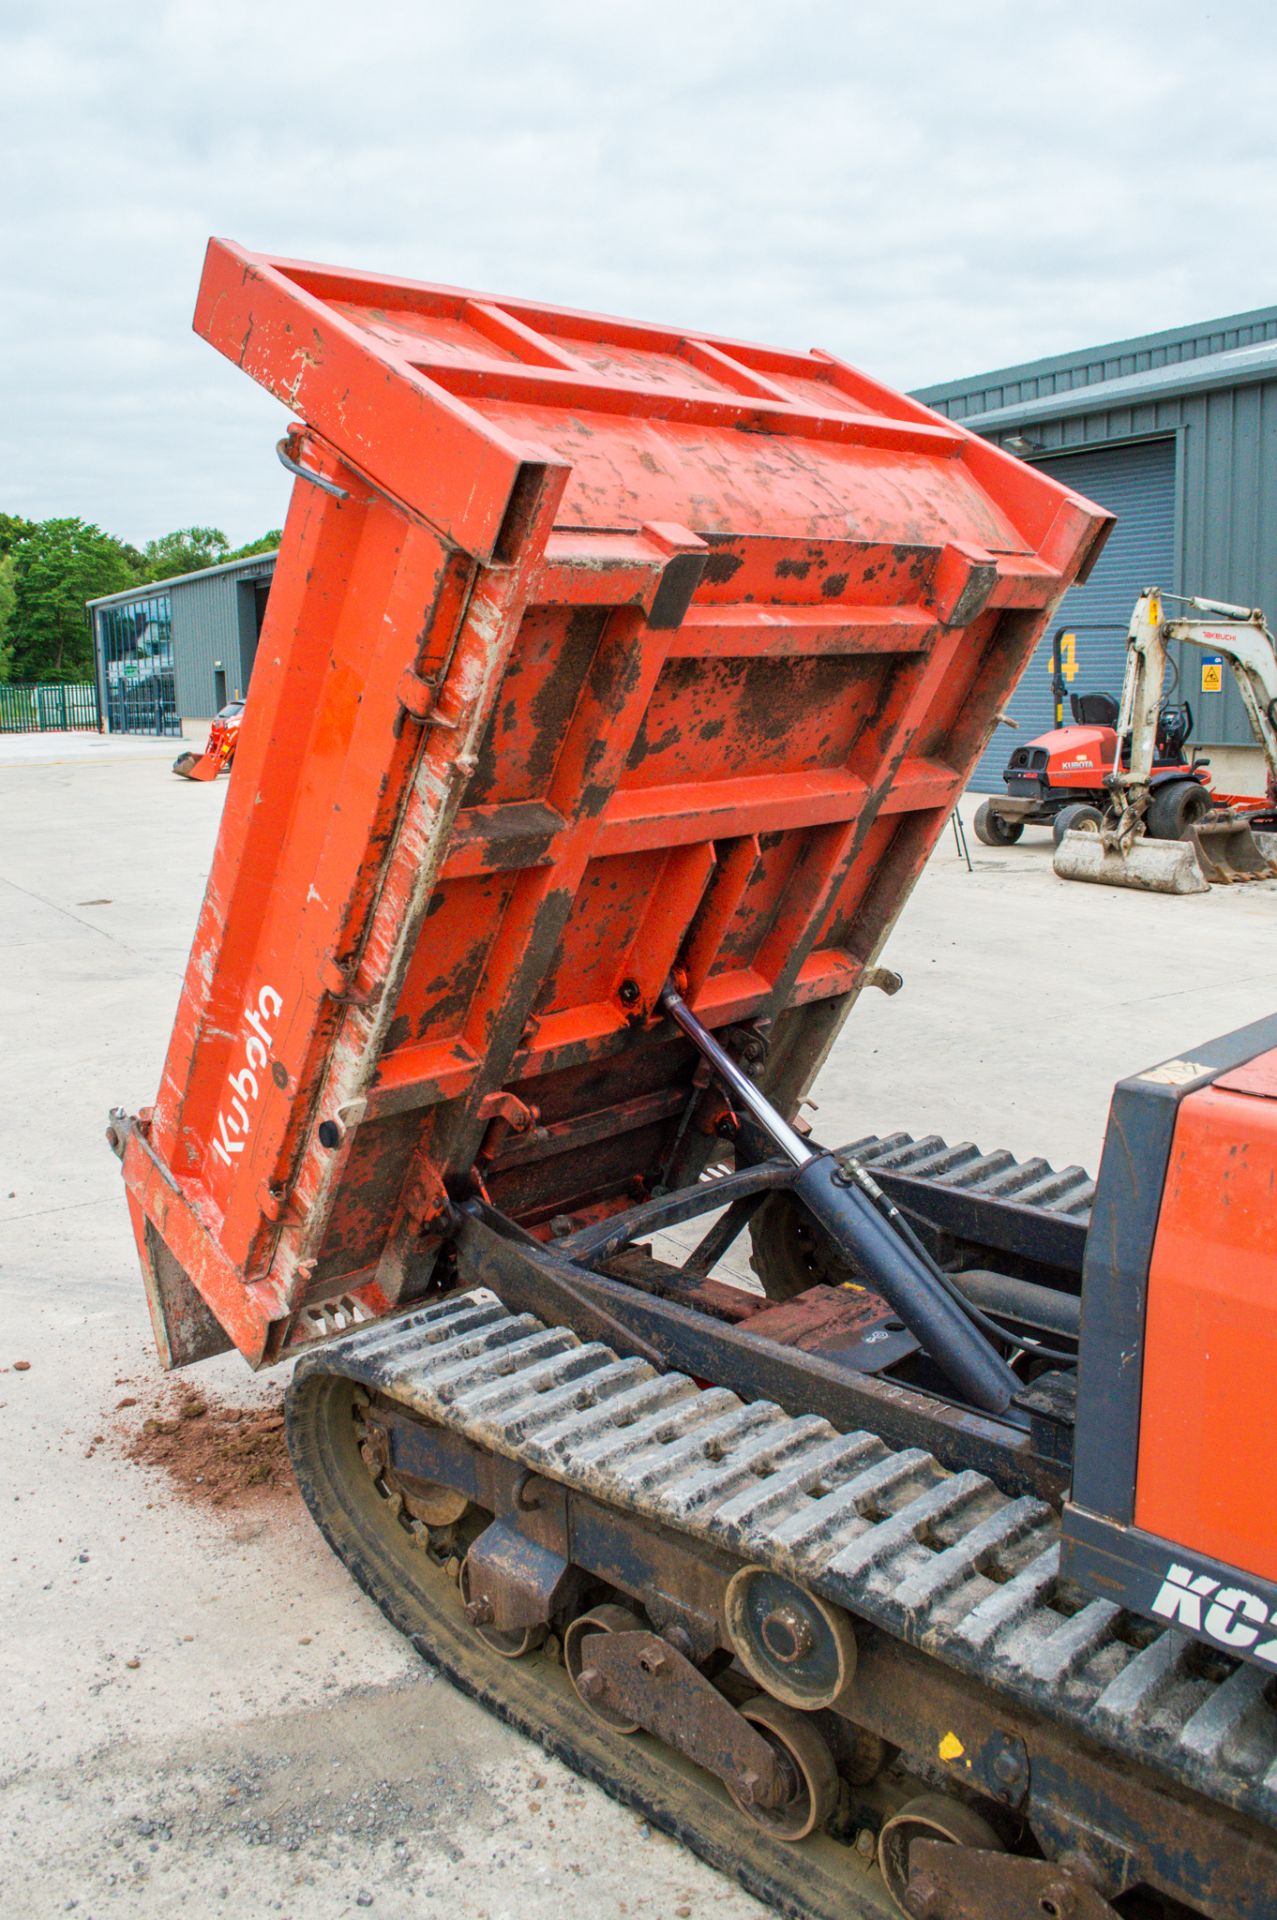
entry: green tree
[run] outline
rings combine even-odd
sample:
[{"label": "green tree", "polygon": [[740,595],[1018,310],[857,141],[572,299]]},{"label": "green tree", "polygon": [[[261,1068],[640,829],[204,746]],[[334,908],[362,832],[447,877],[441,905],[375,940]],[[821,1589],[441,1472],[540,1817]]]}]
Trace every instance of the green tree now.
[{"label": "green tree", "polygon": [[280,527],[268,531],[257,539],[237,548],[226,557],[232,559],[240,559],[275,551],[282,543],[283,531]]},{"label": "green tree", "polygon": [[0,685],[11,678],[12,656],[12,618],[15,600],[14,574],[16,565],[14,555],[10,552],[0,557]]},{"label": "green tree", "polygon": [[142,555],[144,577],[150,581],[157,581],[220,564],[231,557],[229,541],[224,532],[215,527],[193,526],[177,530],[146,543]]},{"label": "green tree", "polygon": [[33,530],[35,523],[18,516],[0,513],[0,556],[10,553],[16,544]]},{"label": "green tree", "polygon": [[48,520],[34,525],[14,548],[13,607],[9,625],[9,673],[15,681],[73,682],[92,678],[92,649],[84,603],[90,599],[134,585],[138,576],[128,548],[96,526],[73,517]]}]

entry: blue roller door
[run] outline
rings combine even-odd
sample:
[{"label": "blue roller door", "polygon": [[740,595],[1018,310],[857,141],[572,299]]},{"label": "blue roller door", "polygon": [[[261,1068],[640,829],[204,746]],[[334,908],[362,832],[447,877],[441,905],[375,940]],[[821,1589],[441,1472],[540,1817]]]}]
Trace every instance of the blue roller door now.
[{"label": "blue roller door", "polygon": [[1103,690],[1119,695],[1123,676],[1127,625],[1138,594],[1148,585],[1174,585],[1175,441],[1167,438],[1116,448],[1098,449],[1036,463],[1053,477],[1115,513],[1118,521],[1087,583],[1068,592],[1008,706],[1019,730],[997,727],[972,779],[975,791],[1003,792],[1003,771],[1012,750],[1055,724],[1051,680],[1051,638],[1057,627],[1112,625],[1112,632],[1075,632],[1069,689],[1079,693]]}]

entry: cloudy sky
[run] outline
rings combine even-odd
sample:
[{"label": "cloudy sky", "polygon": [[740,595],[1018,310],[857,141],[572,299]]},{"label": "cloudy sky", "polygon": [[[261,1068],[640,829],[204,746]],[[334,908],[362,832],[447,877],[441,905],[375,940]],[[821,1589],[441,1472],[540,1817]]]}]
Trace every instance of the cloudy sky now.
[{"label": "cloudy sky", "polygon": [[597,0],[205,0],[168,4],[0,0],[0,508],[34,516],[79,513],[136,542],[192,521],[220,525],[238,543],[282,519],[286,483],[272,452],[284,411],[189,332],[204,243],[215,232],[263,249],[832,351],[903,387],[1277,301],[1277,31],[1270,3],[1211,7],[1174,0],[779,1]]}]

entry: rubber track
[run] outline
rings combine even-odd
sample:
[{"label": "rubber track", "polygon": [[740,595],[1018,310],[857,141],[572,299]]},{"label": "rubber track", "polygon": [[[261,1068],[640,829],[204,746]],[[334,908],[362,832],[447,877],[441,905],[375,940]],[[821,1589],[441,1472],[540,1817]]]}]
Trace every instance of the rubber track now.
[{"label": "rubber track", "polygon": [[840,1154],[857,1160],[877,1174],[892,1173],[969,1193],[977,1194],[1086,1222],[1094,1199],[1095,1182],[1083,1168],[1073,1165],[1057,1171],[1042,1157],[1018,1162],[1008,1149],[985,1153],[969,1142],[950,1145],[936,1134],[916,1139],[904,1131],[884,1136],[867,1136],[838,1150]]},{"label": "rubber track", "polygon": [[1203,1651],[1179,1630],[1157,1630],[1109,1602],[1066,1592],[1059,1581],[1059,1524],[1053,1509],[1034,1497],[1009,1498],[976,1471],[949,1472],[924,1450],[891,1448],[871,1432],[837,1433],[826,1421],[697,1384],[507,1309],[488,1290],[475,1290],[348,1334],[299,1360],[296,1381],[320,1371],[345,1376],[492,1450],[622,1510],[786,1573],[850,1612],[1012,1699],[1230,1808],[1277,1826],[1277,1714],[1262,1670]]}]

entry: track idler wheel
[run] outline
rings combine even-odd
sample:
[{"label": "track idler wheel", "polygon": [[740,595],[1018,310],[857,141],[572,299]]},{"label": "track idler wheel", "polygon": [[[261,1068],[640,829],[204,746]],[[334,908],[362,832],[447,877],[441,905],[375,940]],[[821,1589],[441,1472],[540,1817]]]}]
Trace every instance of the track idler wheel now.
[{"label": "track idler wheel", "polygon": [[813,1721],[767,1696],[758,1696],[738,1708],[742,1717],[758,1729],[777,1752],[793,1787],[789,1796],[779,1807],[758,1805],[729,1784],[728,1790],[734,1803],[748,1819],[770,1837],[796,1844],[824,1826],[836,1808],[838,1797],[838,1777],[833,1756]]},{"label": "track idler wheel", "polygon": [[728,1585],[724,1609],[727,1631],[733,1653],[754,1681],[787,1706],[809,1712],[832,1706],[848,1689],[855,1672],[857,1648],[853,1629],[847,1616],[783,1575],[758,1566],[739,1569]]},{"label": "track idler wheel", "polygon": [[883,1881],[899,1912],[911,1920],[917,1920],[918,1906],[909,1904],[910,1851],[918,1840],[936,1840],[981,1851],[1004,1851],[1003,1842],[987,1821],[969,1805],[951,1796],[933,1793],[910,1799],[883,1826],[879,1835],[878,1858]]},{"label": "track idler wheel", "polygon": [[577,1695],[596,1718],[615,1731],[630,1735],[639,1732],[639,1723],[629,1721],[609,1708],[600,1697],[604,1689],[597,1682],[598,1677],[589,1664],[588,1642],[593,1635],[640,1632],[644,1623],[630,1610],[617,1604],[603,1603],[576,1617],[566,1629],[563,1640],[564,1665]]}]

